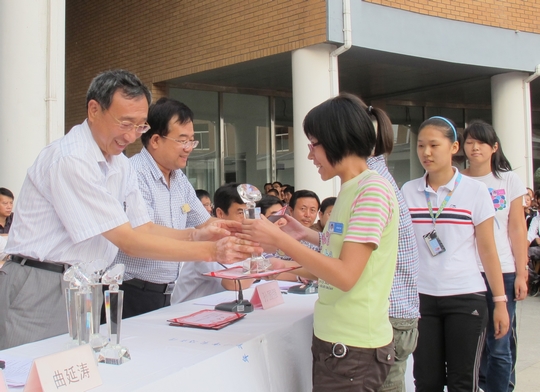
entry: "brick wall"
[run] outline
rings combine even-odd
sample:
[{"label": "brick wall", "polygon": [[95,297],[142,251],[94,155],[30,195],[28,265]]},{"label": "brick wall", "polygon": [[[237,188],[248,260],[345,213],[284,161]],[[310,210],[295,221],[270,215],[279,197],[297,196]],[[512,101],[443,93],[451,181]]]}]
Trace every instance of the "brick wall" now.
[{"label": "brick wall", "polygon": [[364,1],[427,15],[496,27],[535,33],[540,33],[540,0],[364,0]]},{"label": "brick wall", "polygon": [[[66,131],[86,117],[85,96],[90,80],[102,70],[113,68],[125,68],[135,73],[148,85],[181,76],[285,52],[326,41],[326,0],[160,0],[144,1],[126,0],[71,0],[66,2]],[[154,93],[159,91],[152,87]]]}]

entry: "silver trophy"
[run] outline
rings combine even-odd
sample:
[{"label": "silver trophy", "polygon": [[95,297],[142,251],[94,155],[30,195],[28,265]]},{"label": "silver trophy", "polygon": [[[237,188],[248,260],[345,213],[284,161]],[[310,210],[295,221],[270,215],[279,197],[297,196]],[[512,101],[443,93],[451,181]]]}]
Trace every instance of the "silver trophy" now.
[{"label": "silver trophy", "polygon": [[[249,184],[240,184],[237,188],[238,193],[242,200],[246,203],[247,207],[244,211],[244,217],[247,219],[260,219],[260,208],[256,207],[256,202],[262,198],[261,192],[254,186]],[[243,273],[258,273],[267,271],[271,267],[271,263],[261,255],[252,254],[252,257],[243,261]]]},{"label": "silver trophy", "polygon": [[109,290],[105,290],[105,309],[108,333],[109,339],[109,343],[99,352],[98,361],[103,363],[119,365],[125,363],[131,359],[128,349],[120,344],[120,338],[124,291],[119,289],[119,285],[122,284],[125,267],[123,264],[117,264],[103,275],[102,279],[102,283],[109,286]]},{"label": "silver trophy", "polygon": [[100,272],[106,267],[107,263],[104,260],[98,259],[88,263],[81,263],[75,264],[65,271],[63,279],[69,282],[70,287],[65,289],[66,308],[67,312],[68,328],[70,339],[68,346],[69,347],[90,343],[94,351],[98,351],[106,344],[107,339],[99,333],[101,307],[103,303],[102,286],[99,282],[100,278]]}]

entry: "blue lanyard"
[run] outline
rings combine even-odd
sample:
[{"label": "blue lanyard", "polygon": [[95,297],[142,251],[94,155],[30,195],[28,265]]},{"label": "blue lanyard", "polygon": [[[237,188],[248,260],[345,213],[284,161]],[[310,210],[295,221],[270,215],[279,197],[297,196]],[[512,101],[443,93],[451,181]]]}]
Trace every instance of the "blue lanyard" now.
[{"label": "blue lanyard", "polygon": [[430,215],[433,221],[434,227],[436,223],[436,220],[442,212],[444,208],[445,208],[451,197],[453,193],[457,187],[460,181],[461,181],[462,175],[463,174],[459,173],[455,181],[454,187],[452,191],[449,192],[439,207],[435,216],[433,215],[433,211],[432,206],[428,192],[425,189],[424,191],[428,207]]}]

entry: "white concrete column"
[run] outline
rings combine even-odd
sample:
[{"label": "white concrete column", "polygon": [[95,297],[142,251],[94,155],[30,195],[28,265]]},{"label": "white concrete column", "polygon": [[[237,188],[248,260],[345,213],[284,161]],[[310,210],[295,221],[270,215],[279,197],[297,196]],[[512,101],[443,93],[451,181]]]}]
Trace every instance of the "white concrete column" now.
[{"label": "white concrete column", "polygon": [[336,47],[328,44],[321,44],[297,50],[292,52],[293,103],[294,129],[294,182],[295,190],[308,189],[314,191],[320,197],[321,201],[325,198],[331,196],[336,196],[339,191],[335,185],[340,183],[331,180],[325,182],[321,180],[316,168],[311,161],[307,159],[308,151],[308,141],[303,131],[302,123],[308,111],[331,97],[331,91],[329,66],[330,54]]},{"label": "white concrete column", "polygon": [[511,164],[513,169],[527,186],[533,187],[533,174],[530,97],[529,86],[523,82],[530,75],[520,72],[511,72],[491,77],[492,109],[493,126],[499,137],[504,152]]},{"label": "white concrete column", "polygon": [[0,176],[0,187],[6,187],[13,191],[17,200],[27,170],[34,161],[40,150],[53,140],[64,135],[65,26],[65,0],[19,0],[15,1],[0,1]]},{"label": "white concrete column", "polygon": [[417,144],[418,134],[414,132],[409,132],[410,138],[410,150],[409,154],[410,162],[410,179],[418,178],[423,176],[424,172],[424,168],[422,166],[418,157],[417,150]]}]

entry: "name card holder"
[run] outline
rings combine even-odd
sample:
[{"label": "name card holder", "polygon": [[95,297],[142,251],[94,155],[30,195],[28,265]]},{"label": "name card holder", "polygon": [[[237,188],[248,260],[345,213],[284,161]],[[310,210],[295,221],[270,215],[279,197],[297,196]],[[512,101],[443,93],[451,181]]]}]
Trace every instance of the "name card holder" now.
[{"label": "name card holder", "polygon": [[258,285],[255,288],[253,296],[250,301],[256,309],[268,309],[284,303],[283,297],[277,281],[272,281],[267,283]]},{"label": "name card holder", "polygon": [[35,359],[32,366],[23,392],[49,392],[53,391],[72,392],[83,392],[103,384],[98,370],[96,360],[90,345],[86,344],[72,349]]}]

